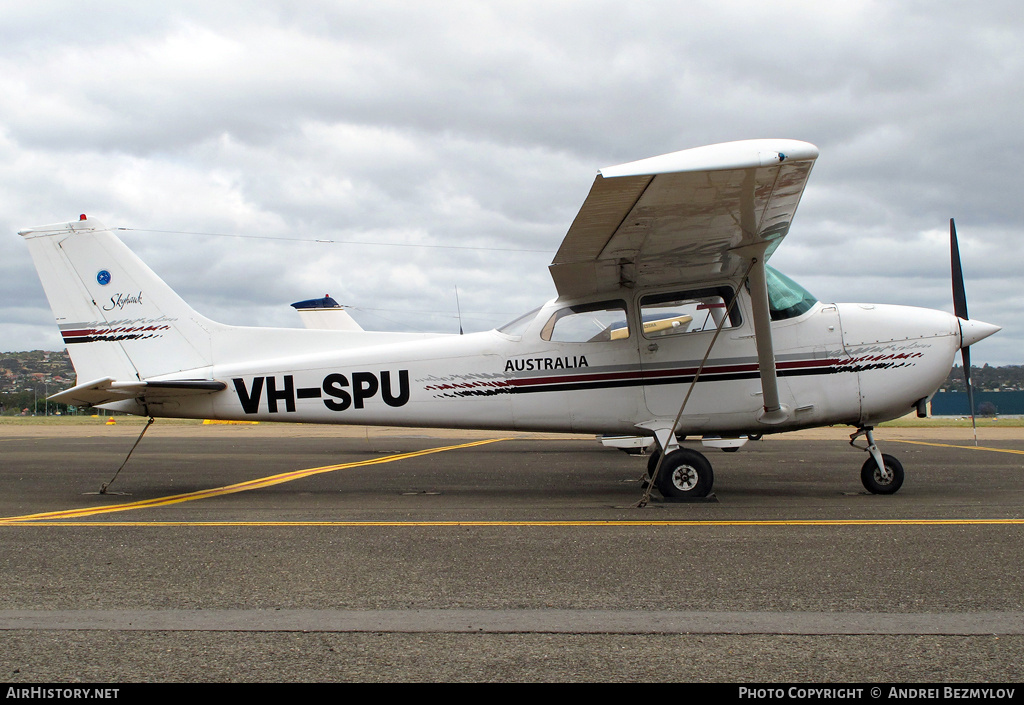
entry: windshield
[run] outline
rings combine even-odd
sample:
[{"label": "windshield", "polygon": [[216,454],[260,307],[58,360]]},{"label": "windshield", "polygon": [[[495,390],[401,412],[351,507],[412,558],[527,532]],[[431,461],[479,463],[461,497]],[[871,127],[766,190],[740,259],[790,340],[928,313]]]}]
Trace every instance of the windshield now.
[{"label": "windshield", "polygon": [[771,320],[775,321],[788,319],[801,315],[810,310],[818,300],[804,288],[785,275],[769,266],[765,267]]}]

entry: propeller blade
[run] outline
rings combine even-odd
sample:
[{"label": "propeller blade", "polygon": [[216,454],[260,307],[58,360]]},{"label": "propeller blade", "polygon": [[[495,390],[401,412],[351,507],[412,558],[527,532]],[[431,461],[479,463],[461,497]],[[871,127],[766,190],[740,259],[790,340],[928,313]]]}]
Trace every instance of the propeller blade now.
[{"label": "propeller blade", "polygon": [[[961,262],[954,219],[950,218],[950,242],[952,286],[954,313],[958,318],[965,321],[969,320]],[[973,391],[970,379],[970,360],[969,345],[964,345],[961,349],[965,387],[967,392],[975,444],[978,445]],[[961,330],[961,338],[963,341],[963,334]]]},{"label": "propeller blade", "polygon": [[961,350],[964,377],[972,423],[975,445],[978,446],[976,419],[972,385],[970,379],[970,359],[969,346],[965,346]]},{"label": "propeller blade", "polygon": [[954,219],[950,218],[950,240],[952,283],[954,313],[958,318],[969,320],[963,276]]}]

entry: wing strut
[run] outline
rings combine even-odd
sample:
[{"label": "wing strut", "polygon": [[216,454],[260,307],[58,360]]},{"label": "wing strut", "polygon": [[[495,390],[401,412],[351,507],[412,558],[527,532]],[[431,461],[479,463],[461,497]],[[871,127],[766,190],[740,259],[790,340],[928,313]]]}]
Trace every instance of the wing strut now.
[{"label": "wing strut", "polygon": [[770,425],[782,423],[789,417],[789,410],[781,404],[778,388],[777,374],[773,346],[765,264],[764,249],[767,243],[758,246],[761,252],[753,257],[748,277],[754,320],[755,339],[762,390],[763,408],[758,417],[759,422]]}]

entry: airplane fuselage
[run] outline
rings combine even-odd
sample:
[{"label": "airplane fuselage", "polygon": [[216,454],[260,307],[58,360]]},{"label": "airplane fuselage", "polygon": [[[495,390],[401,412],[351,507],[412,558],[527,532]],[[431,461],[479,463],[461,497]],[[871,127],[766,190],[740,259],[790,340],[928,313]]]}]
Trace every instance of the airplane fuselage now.
[{"label": "airplane fuselage", "polygon": [[[552,300],[513,335],[497,330],[466,335],[387,335],[379,345],[345,348],[345,332],[273,330],[278,336],[319,334],[320,344],[335,336],[340,344],[331,352],[220,365],[154,378],[222,380],[228,388],[215,394],[161,399],[158,392],[143,399],[113,403],[105,407],[157,416],[298,422],[599,433],[637,433],[638,419],[661,424],[673,421],[715,332],[711,328],[672,336],[648,336],[637,321],[638,302],[624,300],[628,334],[617,339],[558,342],[544,339],[544,327],[567,303]],[[900,306],[818,303],[800,316],[772,324],[781,397],[788,415],[783,423],[767,425],[756,420],[762,401],[748,296],[742,291],[737,303],[739,324],[721,330],[677,427],[681,434],[769,433],[830,424],[870,425],[911,412],[918,400],[931,395],[947,375],[960,342],[956,318],[944,312]]]}]

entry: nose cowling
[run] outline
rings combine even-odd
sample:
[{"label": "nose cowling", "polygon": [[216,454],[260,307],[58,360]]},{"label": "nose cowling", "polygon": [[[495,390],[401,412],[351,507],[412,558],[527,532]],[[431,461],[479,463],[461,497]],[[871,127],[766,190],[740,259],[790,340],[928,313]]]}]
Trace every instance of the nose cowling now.
[{"label": "nose cowling", "polygon": [[1000,326],[976,320],[968,320],[957,318],[960,328],[961,348],[965,348],[978,342],[1001,330]]}]

